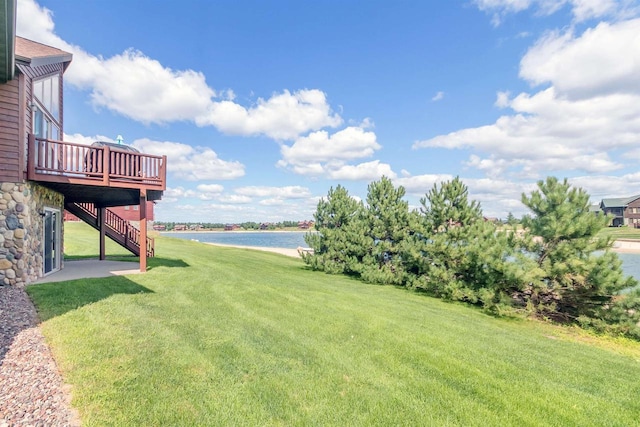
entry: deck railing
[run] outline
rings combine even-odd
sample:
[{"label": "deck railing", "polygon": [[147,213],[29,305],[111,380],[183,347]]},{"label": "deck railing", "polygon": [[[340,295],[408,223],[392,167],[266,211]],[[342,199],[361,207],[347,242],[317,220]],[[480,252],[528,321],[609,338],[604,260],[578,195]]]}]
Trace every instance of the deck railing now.
[{"label": "deck railing", "polygon": [[106,146],[99,147],[39,138],[30,133],[28,144],[28,179],[53,182],[65,182],[90,185],[166,189],[166,156],[158,156],[132,152]]}]

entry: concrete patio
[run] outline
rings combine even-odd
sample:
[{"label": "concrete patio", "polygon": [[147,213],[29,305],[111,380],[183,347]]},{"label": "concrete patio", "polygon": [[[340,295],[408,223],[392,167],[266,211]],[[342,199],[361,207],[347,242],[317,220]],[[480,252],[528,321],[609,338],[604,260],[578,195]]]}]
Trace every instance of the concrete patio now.
[{"label": "concrete patio", "polygon": [[64,261],[64,268],[45,277],[40,278],[32,283],[48,283],[88,278],[97,278],[113,276],[136,274],[140,273],[139,264],[136,262],[128,262],[90,259],[92,260],[84,260]]}]

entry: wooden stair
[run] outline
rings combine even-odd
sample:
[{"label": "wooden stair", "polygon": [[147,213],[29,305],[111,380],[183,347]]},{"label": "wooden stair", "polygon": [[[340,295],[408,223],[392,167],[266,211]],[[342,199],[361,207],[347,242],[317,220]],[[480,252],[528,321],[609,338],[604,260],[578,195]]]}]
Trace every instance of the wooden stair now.
[{"label": "wooden stair", "polygon": [[[117,243],[137,256],[140,256],[140,231],[129,223],[129,222],[108,209],[105,209],[105,235]],[[100,230],[100,222],[98,216],[98,210],[93,203],[65,203],[65,209],[77,217],[97,230]],[[146,249],[147,257],[154,257],[154,240],[151,238],[146,238]]]}]

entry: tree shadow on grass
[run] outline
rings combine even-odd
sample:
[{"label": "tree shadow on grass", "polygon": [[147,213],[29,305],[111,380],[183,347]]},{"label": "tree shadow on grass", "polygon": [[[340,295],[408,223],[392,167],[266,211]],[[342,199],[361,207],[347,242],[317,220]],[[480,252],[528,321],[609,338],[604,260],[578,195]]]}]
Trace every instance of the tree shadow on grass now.
[{"label": "tree shadow on grass", "polygon": [[135,294],[154,293],[151,290],[123,276],[112,276],[104,278],[90,278],[59,282],[36,284],[28,286],[26,290],[30,298],[36,307],[40,320],[44,321],[82,307],[105,299],[117,294]]}]

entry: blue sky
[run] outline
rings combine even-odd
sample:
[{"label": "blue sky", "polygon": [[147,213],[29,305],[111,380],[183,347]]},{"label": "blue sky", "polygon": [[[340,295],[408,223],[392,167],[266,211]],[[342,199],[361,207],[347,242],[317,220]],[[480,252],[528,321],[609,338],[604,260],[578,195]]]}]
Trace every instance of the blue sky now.
[{"label": "blue sky", "polygon": [[311,219],[317,202],[332,187],[342,183],[354,197],[365,198],[368,184],[384,175],[406,188],[409,204],[415,207],[435,183],[460,175],[487,215],[505,218],[508,212],[526,213],[519,196],[549,174],[567,179],[590,192],[594,202],[602,198],[640,194],[640,31],[640,2],[623,0],[300,1],[180,1],[154,1],[18,0],[18,35],[72,52],[75,58],[65,75],[65,140],[83,143],[123,136],[125,141],[146,153],[168,155],[168,189],[156,209],[157,221],[226,222],[295,220]]}]

